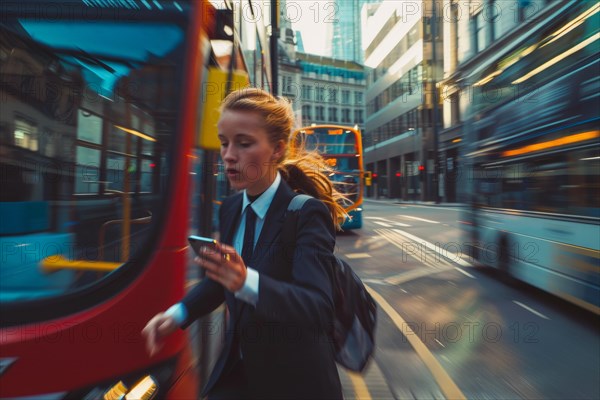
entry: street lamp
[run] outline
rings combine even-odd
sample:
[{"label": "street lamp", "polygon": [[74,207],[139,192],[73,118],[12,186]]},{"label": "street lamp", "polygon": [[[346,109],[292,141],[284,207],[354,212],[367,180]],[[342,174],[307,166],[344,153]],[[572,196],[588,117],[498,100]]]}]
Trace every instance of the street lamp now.
[{"label": "street lamp", "polygon": [[[373,169],[372,174],[376,174],[377,167],[378,163],[377,158],[377,145],[378,141],[376,136],[375,133],[372,133],[373,149]],[[374,192],[375,198],[378,199],[378,193],[377,188],[375,184],[376,183],[373,179],[372,182],[372,186],[371,186]]]},{"label": "street lamp", "polygon": [[431,75],[432,83],[433,97],[432,114],[433,122],[432,126],[433,140],[433,170],[432,189],[433,199],[436,204],[439,203],[438,184],[438,116],[439,110],[437,84],[437,53],[436,46],[437,26],[436,1],[434,0],[432,4],[431,33],[432,39],[432,77]]},{"label": "street lamp", "polygon": [[270,48],[271,64],[272,93],[275,95],[279,95],[278,80],[278,56],[279,20],[279,0],[271,0],[271,22],[270,20],[271,26]]}]

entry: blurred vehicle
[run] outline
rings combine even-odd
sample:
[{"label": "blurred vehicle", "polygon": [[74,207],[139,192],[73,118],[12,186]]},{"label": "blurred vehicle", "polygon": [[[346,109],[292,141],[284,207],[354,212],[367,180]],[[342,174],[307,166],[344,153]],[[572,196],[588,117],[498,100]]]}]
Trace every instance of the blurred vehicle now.
[{"label": "blurred vehicle", "polygon": [[362,228],[363,199],[365,180],[365,173],[363,165],[363,152],[361,131],[350,127],[334,125],[319,125],[315,126],[304,127],[292,132],[291,143],[298,143],[304,141],[308,150],[316,150],[325,158],[333,170],[330,178],[338,190],[348,199],[344,205],[349,216],[343,224],[341,229],[357,229]]},{"label": "blurred vehicle", "polygon": [[140,333],[147,321],[159,310],[164,310],[183,297],[190,254],[187,241],[188,234],[212,234],[212,211],[226,193],[218,168],[217,108],[226,91],[251,83],[266,88],[269,61],[264,30],[255,24],[243,28],[253,47],[246,48],[238,38],[239,23],[231,10],[217,10],[207,1],[147,1],[108,2],[69,0],[59,2],[25,1],[3,4],[0,43],[0,67],[2,106],[0,110],[0,248],[0,398],[93,398],[118,380],[131,383],[150,373],[161,388],[160,398],[196,398],[199,392],[198,362],[185,331],[169,336],[160,352],[150,359]]},{"label": "blurred vehicle", "polygon": [[599,48],[600,6],[596,1],[567,3],[550,25],[538,30],[515,45],[508,55],[479,73],[474,79],[473,115],[465,124],[468,134],[467,162],[472,166],[471,176],[472,190],[471,207],[465,219],[470,256],[481,263],[500,269],[510,276],[552,293],[595,312],[600,313],[600,142],[599,119],[600,105]]}]

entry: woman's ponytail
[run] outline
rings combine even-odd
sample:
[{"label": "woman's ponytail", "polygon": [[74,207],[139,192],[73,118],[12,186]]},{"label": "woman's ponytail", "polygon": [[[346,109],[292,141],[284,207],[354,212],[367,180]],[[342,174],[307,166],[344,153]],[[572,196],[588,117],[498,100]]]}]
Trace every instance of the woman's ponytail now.
[{"label": "woman's ponytail", "polygon": [[280,170],[284,179],[297,192],[304,193],[319,199],[327,206],[337,227],[340,228],[342,224],[348,216],[343,205],[351,202],[337,190],[329,177],[334,171],[322,156],[316,151],[306,151],[304,141],[294,141],[288,147],[288,153],[286,158],[280,165]]}]

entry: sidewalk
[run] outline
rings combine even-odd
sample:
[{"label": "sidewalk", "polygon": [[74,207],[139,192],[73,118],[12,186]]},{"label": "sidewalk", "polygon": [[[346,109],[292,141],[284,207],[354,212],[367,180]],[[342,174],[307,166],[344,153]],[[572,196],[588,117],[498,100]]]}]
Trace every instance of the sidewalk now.
[{"label": "sidewalk", "polygon": [[417,200],[415,201],[381,197],[377,199],[366,197],[364,197],[364,202],[367,203],[371,202],[376,203],[381,203],[401,205],[418,205],[427,206],[450,207],[467,207],[467,204],[463,203],[452,203],[444,202],[436,203],[433,201],[421,201]]},{"label": "sidewalk", "polygon": [[378,366],[375,360],[371,360],[365,371],[362,374],[350,372],[338,366],[338,370],[342,386],[344,400],[393,400],[397,398],[392,392],[383,373]]}]

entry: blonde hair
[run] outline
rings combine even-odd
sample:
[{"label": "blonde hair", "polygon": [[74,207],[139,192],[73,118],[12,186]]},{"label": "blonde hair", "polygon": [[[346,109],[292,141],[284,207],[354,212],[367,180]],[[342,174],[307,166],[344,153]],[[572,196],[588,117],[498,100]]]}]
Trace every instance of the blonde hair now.
[{"label": "blonde hair", "polygon": [[283,178],[291,187],[294,191],[307,194],[321,200],[328,208],[338,229],[348,216],[342,204],[349,200],[337,190],[328,176],[334,171],[317,151],[307,151],[303,141],[289,144],[289,140],[294,124],[294,116],[290,101],[281,97],[276,97],[265,91],[257,88],[246,88],[231,92],[222,102],[221,110],[256,112],[263,117],[265,123],[264,127],[272,144],[283,141],[287,149],[286,153],[278,160],[278,168]]}]

